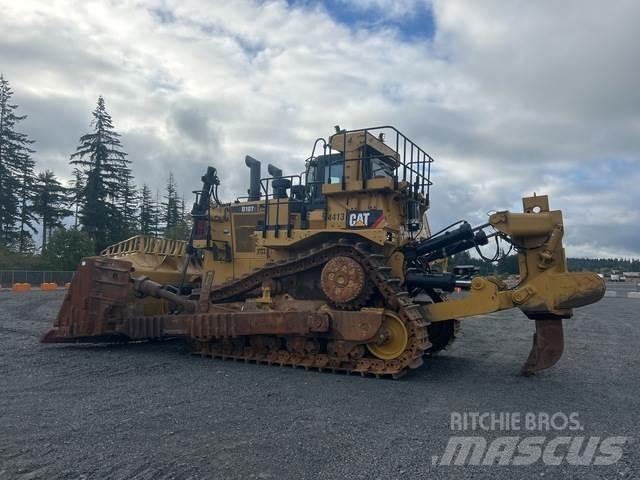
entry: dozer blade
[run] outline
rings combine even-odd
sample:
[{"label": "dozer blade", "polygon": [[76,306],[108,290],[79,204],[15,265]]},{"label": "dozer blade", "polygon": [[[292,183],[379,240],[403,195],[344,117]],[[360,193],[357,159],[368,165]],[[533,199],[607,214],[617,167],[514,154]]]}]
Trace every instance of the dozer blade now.
[{"label": "dozer blade", "polygon": [[121,315],[130,292],[129,275],[131,268],[131,262],[104,257],[88,257],[83,259],[72,280],[71,285],[65,296],[53,328],[44,334],[39,341],[43,343],[107,342],[119,340],[122,336],[113,331],[110,322],[118,319]]},{"label": "dozer blade", "polygon": [[563,328],[561,319],[556,318],[552,319],[540,319],[536,320],[536,331],[533,336],[533,345],[528,357],[521,370],[522,375],[527,376],[533,375],[537,372],[551,367],[556,364],[562,355],[564,347]]}]

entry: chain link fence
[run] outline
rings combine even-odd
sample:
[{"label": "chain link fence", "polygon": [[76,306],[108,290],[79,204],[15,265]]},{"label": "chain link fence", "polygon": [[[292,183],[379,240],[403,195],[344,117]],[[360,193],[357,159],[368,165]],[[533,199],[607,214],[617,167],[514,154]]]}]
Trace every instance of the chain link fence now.
[{"label": "chain link fence", "polygon": [[56,283],[61,286],[71,281],[74,271],[35,271],[13,270],[0,270],[0,283],[2,286],[9,287],[15,283],[29,283],[36,286],[42,283]]}]

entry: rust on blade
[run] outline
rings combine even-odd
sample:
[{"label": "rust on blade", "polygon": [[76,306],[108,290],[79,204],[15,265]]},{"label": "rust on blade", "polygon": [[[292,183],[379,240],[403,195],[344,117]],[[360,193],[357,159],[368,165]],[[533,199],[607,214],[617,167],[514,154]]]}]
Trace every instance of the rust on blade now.
[{"label": "rust on blade", "polygon": [[536,319],[536,331],[533,336],[533,343],[532,348],[526,361],[521,370],[522,375],[529,376],[534,374],[539,371],[549,368],[556,364],[562,355],[564,347],[564,342],[562,320],[558,318],[549,318],[547,319]]},{"label": "rust on blade", "polygon": [[131,263],[127,261],[103,257],[87,257],[83,261],[75,274],[53,327],[40,338],[41,343],[61,343],[81,341],[91,341],[95,342],[112,341],[113,337],[118,337],[111,327],[111,323],[120,319],[130,291],[129,283]]}]

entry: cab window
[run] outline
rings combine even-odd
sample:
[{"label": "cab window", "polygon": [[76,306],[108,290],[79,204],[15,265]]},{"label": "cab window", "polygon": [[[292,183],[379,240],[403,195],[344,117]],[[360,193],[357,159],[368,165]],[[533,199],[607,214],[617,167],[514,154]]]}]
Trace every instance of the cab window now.
[{"label": "cab window", "polygon": [[342,162],[337,163],[333,163],[325,166],[325,176],[324,183],[328,184],[332,184],[341,183],[344,172],[344,166]]},{"label": "cab window", "polygon": [[370,160],[370,173],[369,178],[383,178],[388,177],[390,178],[394,176],[394,169],[392,165],[388,162],[386,158],[382,157],[372,157]]}]

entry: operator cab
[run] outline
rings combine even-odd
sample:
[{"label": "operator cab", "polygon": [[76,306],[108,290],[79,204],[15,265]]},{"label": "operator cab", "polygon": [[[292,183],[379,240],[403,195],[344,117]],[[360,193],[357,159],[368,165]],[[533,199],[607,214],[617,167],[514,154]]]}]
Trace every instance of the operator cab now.
[{"label": "operator cab", "polygon": [[323,185],[342,185],[343,190],[345,184],[355,179],[367,186],[369,180],[380,179],[388,179],[389,184],[393,185],[398,164],[397,160],[386,151],[381,151],[370,145],[365,145],[360,148],[359,159],[349,158],[345,167],[345,157],[343,152],[335,153],[327,153],[308,160],[306,174],[306,188],[310,202],[310,209],[323,208],[325,201],[325,196],[323,192]]},{"label": "operator cab", "polygon": [[266,200],[290,200],[307,204],[307,210],[325,207],[327,195],[343,192],[348,192],[403,189],[412,199],[428,204],[430,181],[430,165],[434,160],[414,143],[393,127],[379,127],[348,131],[337,128],[336,133],[326,140],[320,138],[315,141],[311,156],[306,160],[306,170],[300,175],[284,176],[279,168],[269,164],[269,177],[260,178],[259,162],[247,156],[247,164],[252,170],[248,201],[260,200],[266,193]]},{"label": "operator cab", "polygon": [[268,170],[269,176],[261,178],[260,162],[250,157],[245,160],[251,170],[250,183],[247,199],[249,203],[256,202],[262,203],[244,207],[260,211],[262,219],[257,222],[257,228],[265,237],[268,231],[273,230],[276,239],[280,230],[286,230],[288,236],[293,229],[307,229],[315,223],[317,229],[325,220],[331,199],[341,205],[350,198],[358,199],[349,205],[348,210],[369,208],[363,193],[381,198],[390,194],[403,205],[407,231],[414,232],[421,230],[422,213],[429,205],[430,169],[433,158],[394,127],[384,126],[348,131],[336,127],[336,132],[327,139],[319,138],[314,144],[311,155],[307,160],[305,171],[298,175],[283,175],[282,170],[270,164]]}]

